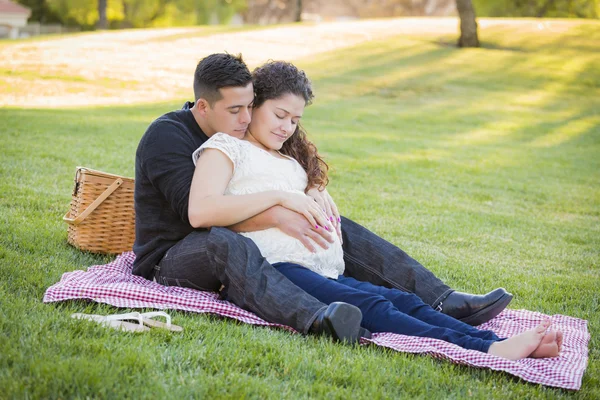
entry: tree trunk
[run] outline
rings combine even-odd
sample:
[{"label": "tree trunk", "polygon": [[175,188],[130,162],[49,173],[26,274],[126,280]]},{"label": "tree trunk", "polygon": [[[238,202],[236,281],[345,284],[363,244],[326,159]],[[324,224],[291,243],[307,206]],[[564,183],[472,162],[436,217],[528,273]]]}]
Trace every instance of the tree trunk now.
[{"label": "tree trunk", "polygon": [[477,26],[475,12],[471,0],[456,0],[456,4],[460,19],[460,28],[461,34],[458,43],[458,47],[479,47],[479,43],[477,31]]},{"label": "tree trunk", "polygon": [[303,21],[302,20],[303,3],[302,0],[296,0],[296,7],[294,21],[299,22]]},{"label": "tree trunk", "polygon": [[539,18],[543,18],[548,10],[550,6],[554,5],[555,0],[547,0],[539,10],[537,11],[536,16]]},{"label": "tree trunk", "polygon": [[99,19],[96,25],[96,28],[99,29],[103,30],[108,28],[107,17],[107,0],[98,0],[98,11]]}]

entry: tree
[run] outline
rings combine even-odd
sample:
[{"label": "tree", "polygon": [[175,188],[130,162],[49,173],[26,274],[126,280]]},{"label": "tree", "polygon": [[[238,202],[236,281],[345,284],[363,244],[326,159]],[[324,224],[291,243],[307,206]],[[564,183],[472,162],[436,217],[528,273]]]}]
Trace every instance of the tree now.
[{"label": "tree", "polygon": [[97,0],[46,0],[46,2],[50,8],[55,14],[60,16],[63,25],[72,26],[78,26],[84,29],[93,29],[98,19]]},{"label": "tree", "polygon": [[297,22],[301,22],[302,20],[303,4],[302,0],[296,0],[296,7],[294,20]]},{"label": "tree", "polygon": [[600,0],[495,0],[472,0],[474,5],[480,16],[499,17],[534,17],[541,18],[545,17],[552,18],[600,18]]},{"label": "tree", "polygon": [[246,10],[244,13],[244,20],[246,23],[259,24],[268,24],[294,21],[296,16],[294,12],[296,0],[248,0]]},{"label": "tree", "polygon": [[460,37],[458,43],[458,47],[480,47],[477,30],[477,25],[475,12],[471,0],[456,0],[456,5],[460,20]]},{"label": "tree", "polygon": [[53,23],[57,23],[61,22],[60,16],[55,13],[49,6],[45,0],[17,0],[17,2],[31,9],[32,12],[29,21],[33,21],[46,24]]},{"label": "tree", "polygon": [[107,0],[98,0],[98,16],[99,18],[97,23],[96,24],[96,28],[99,29],[107,29],[108,27],[107,14]]}]

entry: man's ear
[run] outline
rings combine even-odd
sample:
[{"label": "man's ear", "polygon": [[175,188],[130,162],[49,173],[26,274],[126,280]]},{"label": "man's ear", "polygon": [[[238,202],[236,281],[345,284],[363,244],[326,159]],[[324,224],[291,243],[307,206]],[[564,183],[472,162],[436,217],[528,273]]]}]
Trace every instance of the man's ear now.
[{"label": "man's ear", "polygon": [[197,108],[199,114],[203,117],[205,117],[207,113],[210,108],[210,106],[207,100],[202,98],[201,98],[196,101],[196,110]]}]

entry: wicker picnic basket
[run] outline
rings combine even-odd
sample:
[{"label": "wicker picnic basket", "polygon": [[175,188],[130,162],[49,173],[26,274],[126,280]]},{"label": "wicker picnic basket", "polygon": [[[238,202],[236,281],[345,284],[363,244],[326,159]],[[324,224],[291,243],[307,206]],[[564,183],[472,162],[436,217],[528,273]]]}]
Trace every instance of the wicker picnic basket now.
[{"label": "wicker picnic basket", "polygon": [[77,248],[90,252],[108,254],[119,254],[126,251],[131,251],[135,236],[134,183],[133,179],[90,169],[83,167],[77,167],[74,187],[70,209],[62,219],[68,223],[68,242]]}]

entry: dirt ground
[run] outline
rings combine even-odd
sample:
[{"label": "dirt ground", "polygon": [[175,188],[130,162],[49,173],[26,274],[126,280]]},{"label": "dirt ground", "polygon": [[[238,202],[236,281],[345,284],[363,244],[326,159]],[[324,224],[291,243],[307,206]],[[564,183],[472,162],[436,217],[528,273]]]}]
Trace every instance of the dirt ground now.
[{"label": "dirt ground", "polygon": [[[115,31],[80,34],[37,40],[27,40],[14,43],[4,42],[0,44],[0,106],[45,107],[60,107],[127,104],[165,101],[188,96],[191,92],[193,71],[199,59],[214,52],[242,53],[251,68],[270,59],[294,60],[369,41],[399,35],[458,34],[458,20],[454,18],[404,18],[398,19],[369,20],[282,26],[264,29],[206,35],[202,27]],[[489,20],[479,22],[480,28],[515,21]],[[536,21],[518,21],[527,26],[535,26]]]}]

